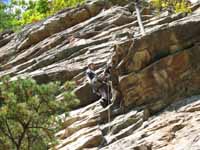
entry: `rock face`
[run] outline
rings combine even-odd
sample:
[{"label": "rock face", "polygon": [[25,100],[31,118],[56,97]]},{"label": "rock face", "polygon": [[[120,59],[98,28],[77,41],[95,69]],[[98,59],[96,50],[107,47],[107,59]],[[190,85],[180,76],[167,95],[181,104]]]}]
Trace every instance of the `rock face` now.
[{"label": "rock face", "polygon": [[117,141],[101,149],[103,150],[106,149],[116,149],[116,150],[124,148],[132,150],[149,150],[153,149],[166,150],[184,150],[186,149],[197,150],[200,148],[199,127],[198,128],[200,114],[199,111],[200,102],[199,101],[199,96],[195,96],[187,99],[182,99],[182,100],[171,105],[166,109],[157,115],[151,117],[146,121],[145,121],[141,127],[134,131],[131,135]]},{"label": "rock face", "polygon": [[[200,134],[199,126],[200,114],[200,97],[195,95],[200,94],[200,4],[195,4],[192,8],[192,14],[171,14],[164,12],[158,16],[153,14],[151,10],[145,10],[142,14],[146,35],[141,36],[132,4],[124,1],[122,6],[113,5],[105,0],[96,0],[79,7],[66,9],[43,21],[27,26],[18,34],[8,31],[0,34],[0,78],[8,74],[14,78],[21,76],[31,76],[40,83],[47,83],[51,81],[60,81],[63,83],[69,80],[74,80],[78,83],[75,93],[80,100],[80,104],[77,109],[70,112],[69,117],[65,118],[62,129],[56,135],[60,142],[54,149],[69,150],[125,149],[128,150],[190,150],[188,149],[196,150],[200,149]],[[111,79],[113,96],[112,100],[115,105],[102,109],[98,101],[99,97],[95,95],[86,81],[84,72],[86,69],[88,61],[92,61],[96,63],[98,68],[97,73],[101,74],[107,63],[111,66]]]},{"label": "rock face", "polygon": [[[158,30],[140,39],[136,39],[134,42],[133,47],[128,53],[129,55],[124,57],[126,58],[119,61],[123,61],[117,68],[120,77],[119,82],[123,97],[124,97],[124,102],[126,106],[132,104],[136,105],[140,105],[155,102],[153,101],[162,99],[163,103],[167,103],[171,96],[175,97],[189,94],[193,94],[198,91],[200,85],[195,78],[199,75],[198,63],[194,63],[200,61],[198,57],[200,52],[199,45],[195,42],[199,40],[199,28],[200,30],[199,17],[195,17],[192,19],[187,17],[182,19],[178,24],[175,22],[170,23],[161,28],[163,30]],[[160,37],[160,43],[158,40],[153,37]],[[193,20],[191,24],[190,19]],[[187,29],[187,33],[182,31],[186,31]],[[193,28],[195,26],[198,28]]]}]

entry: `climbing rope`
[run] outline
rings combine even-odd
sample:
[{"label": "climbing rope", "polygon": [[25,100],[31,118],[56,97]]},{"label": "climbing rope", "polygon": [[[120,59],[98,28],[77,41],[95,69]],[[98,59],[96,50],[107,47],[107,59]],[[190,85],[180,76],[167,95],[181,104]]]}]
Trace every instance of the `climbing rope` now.
[{"label": "climbing rope", "polygon": [[136,14],[139,26],[140,30],[141,30],[141,34],[144,35],[145,35],[145,31],[142,21],[140,11],[138,4],[139,5],[138,3],[140,2],[137,0],[135,0],[135,6]]},{"label": "climbing rope", "polygon": [[110,106],[111,102],[110,95],[110,89],[109,80],[108,82],[108,86],[107,84],[108,92],[108,107],[109,105],[108,110],[108,124],[109,126],[107,135],[108,134],[109,134],[111,130],[110,124],[111,120],[111,115]]},{"label": "climbing rope", "polygon": [[[111,130],[111,124],[110,126],[111,120],[111,107],[109,107],[108,110],[108,115],[107,113],[108,117],[108,130],[107,135],[110,134]],[[111,103],[110,97],[111,99],[110,95],[110,91],[111,93],[110,88],[110,83],[109,85],[110,82],[107,83],[108,97],[108,107]],[[134,39],[132,39],[132,42],[128,50],[128,57],[130,54],[132,48],[133,50],[134,43]],[[117,137],[115,137],[113,138],[117,141],[118,140]],[[118,144],[119,148],[122,148],[123,149],[120,144],[119,146]],[[122,106],[121,107],[122,103],[122,101],[120,104],[120,109]],[[123,121],[124,123],[124,119],[123,117]]]},{"label": "climbing rope", "polygon": [[[108,111],[108,129],[107,136],[111,131],[111,127],[110,125],[111,121],[111,110],[109,106]],[[111,100],[109,102],[110,97],[111,99],[110,95],[110,85],[108,82],[108,107],[111,103]],[[120,144],[117,144],[119,148],[119,149],[123,149]],[[114,138],[117,142],[118,139],[115,137]]]}]

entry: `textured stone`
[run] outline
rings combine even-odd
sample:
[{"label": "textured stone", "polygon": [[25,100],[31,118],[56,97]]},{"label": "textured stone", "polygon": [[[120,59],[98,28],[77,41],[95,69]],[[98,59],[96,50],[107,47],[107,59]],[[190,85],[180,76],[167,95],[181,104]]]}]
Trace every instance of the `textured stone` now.
[{"label": "textured stone", "polygon": [[87,83],[81,86],[76,89],[75,88],[75,93],[77,97],[80,101],[80,106],[84,106],[89,104],[99,99],[99,96],[95,95],[92,90],[91,86]]},{"label": "textured stone", "polygon": [[49,19],[45,20],[39,27],[36,26],[27,36],[29,36],[21,42],[21,43],[18,47],[18,49],[22,49],[27,48],[32,45],[37,43],[42,40],[53,34],[61,31],[65,29],[75,25],[88,19],[93,16],[97,15],[105,6],[102,2],[100,2],[96,1],[79,8],[68,10],[65,12],[59,13],[59,14],[54,16]]},{"label": "textured stone", "polygon": [[[79,150],[85,148],[90,148],[95,147],[99,145],[100,145],[103,140],[103,137],[101,131],[99,130],[98,129],[92,132],[87,133],[87,129],[84,129],[83,132],[86,132],[85,135],[81,135],[80,131],[75,134],[78,134],[73,136],[78,136],[73,140],[75,141],[70,141],[68,144],[66,140],[63,144],[64,145],[61,145],[60,150]],[[62,146],[65,145],[66,144],[66,146]],[[68,140],[70,140],[69,138]]]},{"label": "textured stone", "polygon": [[198,127],[200,116],[199,110],[188,112],[187,110],[190,106],[190,108],[199,106],[199,96],[193,96],[174,103],[158,115],[153,116],[146,121],[140,128],[134,131],[132,135],[128,136],[117,141],[101,149],[101,150],[112,149],[120,150],[122,148],[126,147],[126,149],[135,150],[146,150],[155,149],[164,150],[191,149],[198,150],[200,145],[199,132],[199,127]]},{"label": "textured stone", "polygon": [[198,81],[194,80],[199,72],[199,70],[197,70],[198,64],[193,65],[193,61],[200,51],[200,47],[194,47],[194,48],[184,51],[169,56],[164,58],[145,69],[141,72],[137,73],[132,73],[129,75],[120,78],[120,82],[121,92],[123,88],[123,95],[126,107],[131,104],[131,103],[135,105],[139,105],[151,103],[157,100],[163,99],[163,105],[167,104],[170,97],[179,96],[186,96],[189,94],[193,94],[199,92],[197,87],[200,85]]},{"label": "textured stone", "polygon": [[[187,99],[183,99],[200,93],[200,48],[199,44],[200,40],[200,26],[199,3],[192,7],[192,14],[181,13],[173,15],[166,12],[162,12],[158,15],[153,14],[153,10],[145,9],[142,12],[142,19],[145,27],[146,35],[142,36],[140,32],[134,10],[134,4],[127,1],[114,1],[122,6],[114,6],[106,0],[89,0],[86,4],[73,8],[67,8],[48,18],[40,22],[26,26],[18,33],[6,32],[8,33],[0,33],[0,78],[9,74],[12,78],[31,76],[40,83],[47,83],[51,81],[61,81],[62,84],[61,89],[64,93],[63,84],[69,80],[74,80],[78,84],[75,93],[80,100],[80,105],[76,109],[69,112],[69,117],[64,115],[58,116],[63,120],[62,129],[55,135],[58,139],[59,143],[54,149],[71,150],[95,150],[99,149],[120,150],[124,149],[131,150],[166,150],[189,149],[195,150],[199,149],[199,112],[200,108],[199,97],[194,97]],[[85,79],[85,71],[87,67],[88,61],[92,61],[98,66],[97,74],[101,74],[106,64],[111,65],[112,100],[113,104],[107,108],[103,109],[99,103],[98,98],[92,93],[91,88]],[[62,93],[59,93],[58,100],[62,100]]]}]

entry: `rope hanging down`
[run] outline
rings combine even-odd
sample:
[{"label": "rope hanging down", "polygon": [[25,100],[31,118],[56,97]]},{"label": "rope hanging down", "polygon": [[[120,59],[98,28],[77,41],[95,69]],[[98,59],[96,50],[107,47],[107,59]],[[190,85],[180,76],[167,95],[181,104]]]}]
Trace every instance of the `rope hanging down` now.
[{"label": "rope hanging down", "polygon": [[107,86],[108,90],[107,88],[108,92],[108,107],[109,105],[108,112],[108,126],[109,124],[108,133],[112,132],[111,131],[110,123],[111,121],[111,116],[110,103],[110,97],[111,99],[110,94],[111,90],[110,92],[110,85],[108,80],[108,84]]},{"label": "rope hanging down", "polygon": [[135,0],[135,6],[136,14],[139,26],[140,30],[141,30],[141,34],[144,35],[145,35],[145,31],[144,28],[141,17],[139,6],[139,0]]}]

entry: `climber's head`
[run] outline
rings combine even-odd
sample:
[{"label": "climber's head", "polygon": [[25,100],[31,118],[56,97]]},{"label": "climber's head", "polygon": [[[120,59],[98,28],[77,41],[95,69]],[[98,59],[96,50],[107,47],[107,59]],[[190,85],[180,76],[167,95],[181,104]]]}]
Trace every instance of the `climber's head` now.
[{"label": "climber's head", "polygon": [[88,66],[89,69],[95,70],[96,66],[93,62],[89,62],[87,66]]}]

